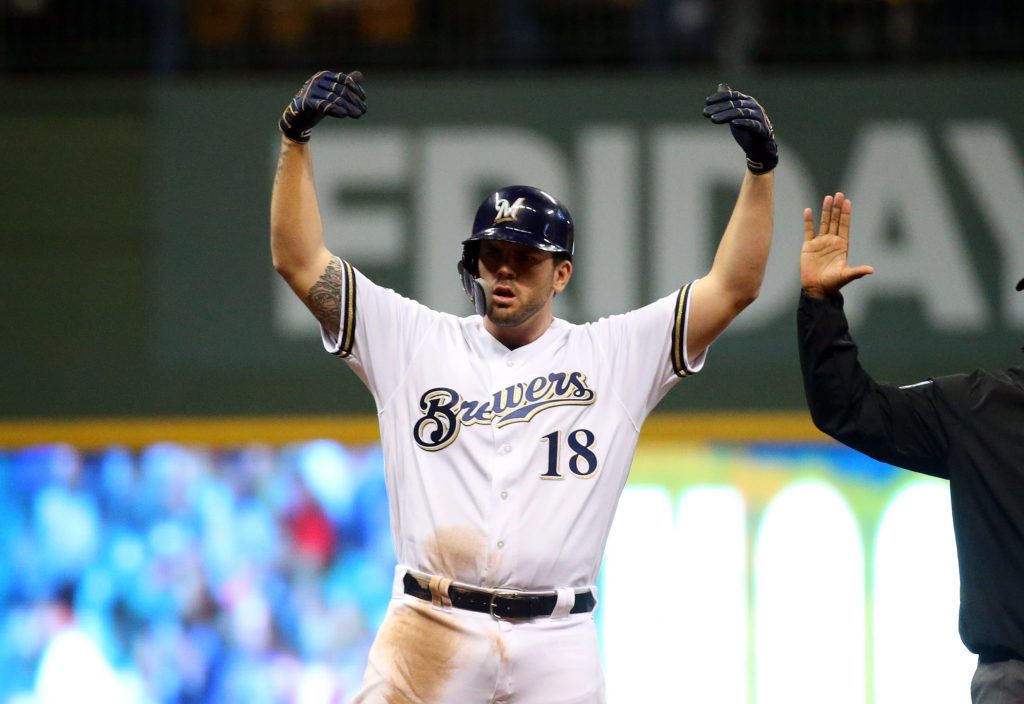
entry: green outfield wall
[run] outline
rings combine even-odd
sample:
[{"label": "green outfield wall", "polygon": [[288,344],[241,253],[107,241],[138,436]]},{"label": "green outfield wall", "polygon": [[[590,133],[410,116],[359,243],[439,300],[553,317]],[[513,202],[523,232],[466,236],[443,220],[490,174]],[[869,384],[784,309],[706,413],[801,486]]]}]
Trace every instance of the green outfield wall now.
[{"label": "green outfield wall", "polygon": [[[8,419],[358,414],[373,412],[372,399],[344,363],[322,352],[315,324],[272,272],[268,239],[269,195],[276,157],[278,113],[305,75],[272,78],[83,82],[75,78],[0,82],[3,187],[0,191],[0,288],[5,316],[0,345],[0,417]],[[743,172],[743,158],[726,130],[709,125],[699,114],[705,97],[723,77],[709,74],[642,76],[494,74],[480,77],[368,75],[369,112],[362,121],[324,124],[315,135],[315,165],[328,245],[377,281],[441,310],[465,314],[454,266],[476,204],[488,189],[514,181],[539,185],[561,196],[577,219],[577,270],[569,290],[558,302],[558,315],[580,322],[639,306],[706,272]],[[803,404],[794,336],[802,210],[839,188],[855,201],[852,262],[873,264],[877,274],[848,288],[848,309],[865,364],[880,379],[902,383],[979,366],[1018,364],[1024,335],[1024,296],[1012,290],[1024,271],[1024,127],[1024,72],[996,77],[977,73],[760,75],[732,84],[761,98],[775,124],[782,154],[777,176],[776,235],[762,296],[712,348],[704,372],[683,382],[661,405],[667,411],[801,410]]]}]

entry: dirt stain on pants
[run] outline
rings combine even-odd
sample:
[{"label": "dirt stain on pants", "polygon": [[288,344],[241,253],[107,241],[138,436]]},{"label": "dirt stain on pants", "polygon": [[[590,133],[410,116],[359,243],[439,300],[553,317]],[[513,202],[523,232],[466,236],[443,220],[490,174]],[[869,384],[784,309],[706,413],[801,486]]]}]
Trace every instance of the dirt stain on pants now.
[{"label": "dirt stain on pants", "polygon": [[388,704],[429,704],[440,701],[446,685],[458,667],[457,657],[465,639],[462,628],[453,617],[426,604],[404,604],[386,618],[373,647],[377,667],[386,677],[388,682],[385,697]]}]

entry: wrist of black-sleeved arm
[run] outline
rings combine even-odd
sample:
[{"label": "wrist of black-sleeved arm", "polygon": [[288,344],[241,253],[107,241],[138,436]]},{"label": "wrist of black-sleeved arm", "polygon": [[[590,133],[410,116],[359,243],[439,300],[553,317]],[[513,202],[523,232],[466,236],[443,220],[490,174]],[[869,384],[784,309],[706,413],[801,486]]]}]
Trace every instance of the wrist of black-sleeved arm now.
[{"label": "wrist of black-sleeved arm", "polygon": [[853,344],[849,336],[849,330],[844,308],[844,300],[842,294],[837,292],[831,296],[823,298],[812,297],[802,290],[799,299],[797,322],[798,326],[799,345],[802,366],[806,369],[805,356],[808,361],[819,358],[838,341],[845,340]]},{"label": "wrist of black-sleeved arm", "polygon": [[857,348],[849,333],[842,295],[838,293],[825,298],[814,298],[801,291],[797,315],[799,352],[806,400],[815,424],[825,432],[832,434],[850,422],[850,413],[863,397],[870,382],[859,363]]},{"label": "wrist of black-sleeved arm", "polygon": [[[847,327],[844,309],[844,299],[841,293],[837,292],[829,296],[822,298],[811,296],[801,289],[798,311],[798,322],[803,328],[803,323],[825,324],[830,327],[838,326],[843,332],[847,332]],[[801,320],[806,316],[807,320]]]}]

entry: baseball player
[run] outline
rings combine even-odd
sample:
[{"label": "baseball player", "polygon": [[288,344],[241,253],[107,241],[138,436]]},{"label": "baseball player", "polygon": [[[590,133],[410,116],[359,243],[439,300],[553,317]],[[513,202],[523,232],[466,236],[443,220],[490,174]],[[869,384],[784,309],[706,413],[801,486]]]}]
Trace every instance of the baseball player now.
[{"label": "baseball player", "polygon": [[[800,254],[801,290],[797,314],[799,350],[806,398],[814,424],[835,439],[879,461],[948,480],[960,575],[959,633],[965,646],[979,657],[971,688],[973,704],[1008,704],[1024,702],[1024,442],[1024,364],[997,370],[978,369],[898,387],[875,381],[860,364],[857,347],[849,331],[841,288],[875,271],[870,265],[847,266],[852,205],[842,192],[824,198],[817,233],[809,207],[804,212],[804,243]],[[1024,291],[1023,279],[1016,288]]]},{"label": "baseball player", "polygon": [[[770,121],[757,101],[722,84],[706,101],[704,113],[715,124],[728,124],[747,156],[748,169],[710,272],[638,310],[578,326],[552,316],[552,300],[568,286],[573,272],[574,230],[569,210],[552,195],[528,186],[510,186],[493,193],[480,205],[458,262],[461,281],[476,313],[465,318],[438,312],[377,285],[324,245],[311,165],[309,131],[322,117],[360,117],[366,110],[361,74],[319,72],[305,83],[282,114],[280,160],[272,194],[271,233],[274,266],[319,321],[324,347],[347,362],[372,393],[377,405],[397,564],[391,603],[372,647],[359,702],[544,703],[603,702],[604,690],[593,611],[597,602],[595,586],[604,546],[645,417],[678,380],[701,370],[708,346],[758,294],[770,246],[777,147]],[[669,585],[652,585],[652,598]]]}]

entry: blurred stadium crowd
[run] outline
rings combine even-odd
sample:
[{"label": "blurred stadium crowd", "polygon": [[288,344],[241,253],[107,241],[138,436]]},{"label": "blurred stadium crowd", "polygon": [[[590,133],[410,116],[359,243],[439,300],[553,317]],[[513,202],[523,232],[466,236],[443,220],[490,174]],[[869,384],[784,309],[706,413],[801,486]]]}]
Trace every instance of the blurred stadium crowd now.
[{"label": "blurred stadium crowd", "polygon": [[738,70],[764,65],[800,66],[850,62],[884,64],[1008,61],[1024,59],[1024,44],[1017,39],[1024,26],[1024,5],[1018,0],[481,0],[1,0],[0,5],[0,71],[11,73],[47,71],[135,71],[182,72],[233,70],[273,70],[324,65],[397,68],[488,69],[504,67],[568,67],[712,65]]},{"label": "blurred stadium crowd", "polygon": [[0,452],[0,585],[0,701],[39,704],[67,701],[148,702],[303,703],[346,701],[359,686],[369,645],[390,598],[394,563],[380,449],[351,450],[328,440],[276,449],[253,445],[224,453],[170,444],[153,445],[136,454],[119,447],[84,455],[65,445]]}]

